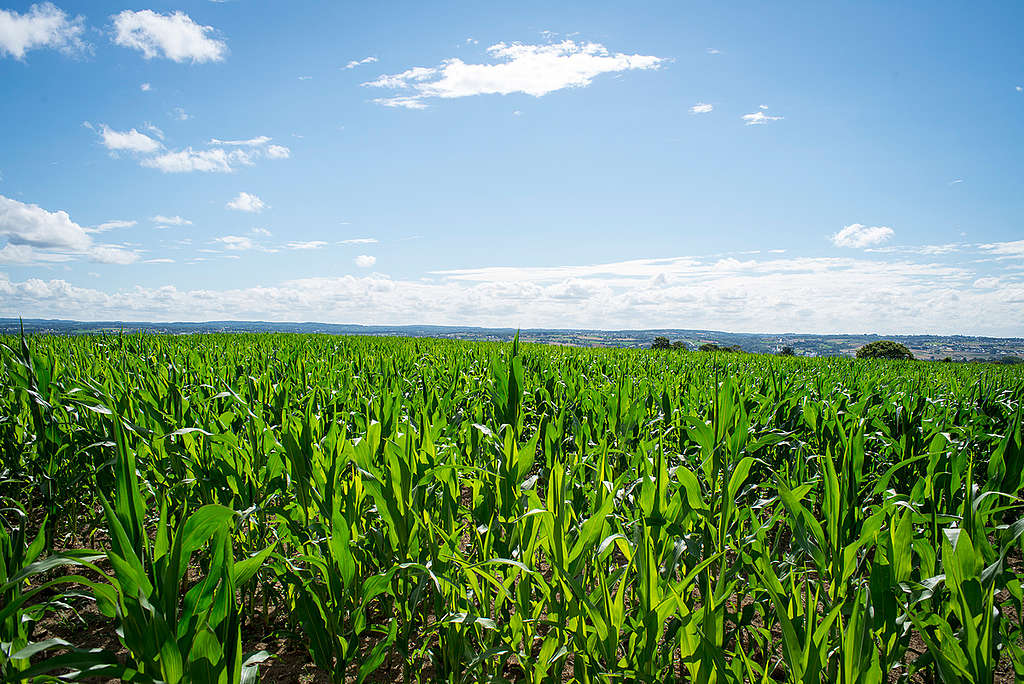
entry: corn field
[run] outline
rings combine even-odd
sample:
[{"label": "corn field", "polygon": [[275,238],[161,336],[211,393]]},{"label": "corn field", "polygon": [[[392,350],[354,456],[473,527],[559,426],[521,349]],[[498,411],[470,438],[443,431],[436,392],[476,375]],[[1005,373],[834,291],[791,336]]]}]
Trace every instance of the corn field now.
[{"label": "corn field", "polygon": [[[982,682],[1024,680],[1024,609],[1021,496],[1024,479],[1024,372],[1016,367],[551,347],[535,345],[267,334],[0,338],[0,674],[5,681],[259,682],[277,658],[253,646],[274,635],[315,665],[317,681],[563,682]],[[52,636],[57,622],[69,623],[78,638]]]}]

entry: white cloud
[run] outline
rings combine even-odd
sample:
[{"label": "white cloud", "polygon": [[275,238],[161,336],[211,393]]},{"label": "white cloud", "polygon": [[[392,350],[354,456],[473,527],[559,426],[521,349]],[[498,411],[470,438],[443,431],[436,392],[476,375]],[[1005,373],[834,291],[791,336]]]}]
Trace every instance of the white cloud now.
[{"label": "white cloud", "polygon": [[[0,262],[26,265],[51,262],[69,261],[85,257],[103,263],[127,264],[137,260],[138,254],[115,245],[94,245],[89,232],[100,232],[95,229],[87,230],[72,220],[66,211],[49,211],[37,205],[25,203],[0,195],[0,237],[7,242],[0,251]],[[122,224],[127,222],[113,222]]]},{"label": "white cloud", "polygon": [[39,249],[28,245],[19,245],[8,242],[0,250],[0,264],[22,266],[51,264],[74,261],[75,255],[64,252],[57,252]]},{"label": "white cloud", "polygon": [[214,138],[210,140],[208,144],[212,146],[232,146],[255,147],[259,147],[271,141],[272,138],[265,136],[259,136],[250,139],[232,140],[222,140]]},{"label": "white cloud", "polygon": [[266,135],[249,139],[231,140],[210,139],[208,149],[198,149],[188,146],[180,150],[168,150],[161,154],[140,159],[141,166],[158,169],[165,173],[208,172],[231,173],[239,166],[253,165],[258,159],[284,159],[290,157],[290,151],[287,147],[278,145],[266,145],[272,139]]},{"label": "white cloud", "polygon": [[140,90],[144,92],[149,92],[152,88],[151,84],[147,82],[145,82],[140,85]]},{"label": "white cloud", "polygon": [[325,247],[328,243],[324,241],[294,241],[286,243],[285,248],[292,250],[313,250]]},{"label": "white cloud", "polygon": [[353,260],[356,266],[363,268],[369,268],[373,266],[376,262],[376,257],[369,255],[359,255]]},{"label": "white cloud", "polygon": [[245,192],[240,192],[237,197],[229,201],[226,205],[227,208],[239,211],[254,213],[259,213],[264,209],[268,207],[264,201],[256,195]]},{"label": "white cloud", "polygon": [[690,108],[690,112],[695,114],[704,113],[710,113],[713,109],[713,105],[701,102],[700,102]]},{"label": "white cloud", "polygon": [[0,195],[0,238],[5,238],[9,244],[22,245],[38,248],[56,248],[72,250],[85,250],[91,245],[91,239],[85,230],[71,219],[66,211],[51,212],[34,204],[28,204]]},{"label": "white cloud", "polygon": [[378,240],[374,238],[354,238],[343,240],[338,242],[339,245],[349,245],[370,244],[374,244],[378,243]]},{"label": "white cloud", "polygon": [[179,121],[185,121],[192,118],[183,108],[179,106],[174,108],[171,113],[171,116],[175,119]]},{"label": "white cloud", "polygon": [[149,10],[134,11],[125,10],[113,17],[116,34],[114,38],[115,44],[141,51],[146,59],[164,57],[176,62],[190,61],[196,63],[223,61],[227,53],[226,42],[214,37],[214,28],[195,23],[187,14],[180,11],[165,15]]},{"label": "white cloud", "polygon": [[161,148],[161,143],[133,128],[128,131],[121,132],[112,129],[105,124],[101,124],[99,132],[101,137],[101,143],[110,151],[125,151],[144,154],[155,152]]},{"label": "white cloud", "polygon": [[138,223],[133,220],[112,220],[98,225],[92,228],[84,228],[85,231],[92,234],[105,232],[112,230],[133,227]]},{"label": "white cloud", "polygon": [[297,76],[298,80],[302,81],[311,80],[312,76],[305,75],[303,76]]},{"label": "white cloud", "polygon": [[347,63],[343,68],[349,70],[357,67],[361,65],[373,63],[378,61],[377,57],[369,56],[360,60],[353,60]]},{"label": "white cloud", "polygon": [[137,253],[127,250],[120,246],[114,245],[99,245],[89,249],[87,253],[89,259],[98,263],[124,265],[130,264],[136,262],[139,258]]},{"label": "white cloud", "polygon": [[422,110],[427,108],[427,104],[422,100],[420,96],[396,96],[398,97],[380,98],[375,98],[372,102],[383,106],[395,108],[403,108],[415,110]]},{"label": "white cloud", "polygon": [[257,244],[250,238],[242,236],[229,235],[215,238],[214,242],[220,244],[226,249],[239,251],[250,250],[257,248]]},{"label": "white cloud", "polygon": [[870,227],[856,223],[844,227],[843,229],[831,236],[831,240],[836,247],[863,248],[880,244],[890,239],[894,234],[893,229],[885,226],[876,226]]},{"label": "white cloud", "polygon": [[1018,92],[1024,92],[1024,86],[1021,86],[1019,85],[1015,87],[1015,90]]},{"label": "white cloud", "polygon": [[233,171],[233,165],[247,163],[248,157],[234,153],[229,153],[222,149],[194,150],[190,146],[180,151],[172,151],[155,157],[144,159],[139,163],[143,166],[158,169],[165,173],[180,173],[196,171],[229,173]]},{"label": "white cloud", "polygon": [[706,49],[706,53],[710,55],[718,55],[722,52],[718,49],[710,47]]},{"label": "white cloud", "polygon": [[171,217],[161,215],[157,215],[151,218],[155,224],[161,224],[157,227],[192,225],[192,221],[176,215]]},{"label": "white cloud", "polygon": [[905,259],[759,257],[744,259],[688,256],[544,268],[518,267],[467,269],[447,274],[435,273],[429,278],[392,279],[380,274],[265,281],[224,290],[137,286],[111,291],[78,287],[60,279],[14,281],[0,273],[0,309],[25,316],[107,320],[298,320],[374,324],[413,324],[428,320],[437,324],[460,325],[626,329],[679,327],[743,331],[855,332],[1020,335],[1024,332],[1024,287],[1019,280],[988,288],[983,274],[964,266],[918,263]]},{"label": "white cloud", "polygon": [[279,145],[268,145],[266,152],[266,156],[271,159],[286,159],[290,157],[290,150],[288,147]]},{"label": "white cloud", "polygon": [[269,237],[273,234],[269,230],[262,228],[254,227],[250,232],[255,235]]},{"label": "white cloud", "polygon": [[143,263],[152,264],[162,264],[175,263],[175,259],[165,258],[155,258],[153,259],[148,259],[143,261]]},{"label": "white cloud", "polygon": [[407,93],[373,100],[385,106],[423,109],[428,98],[454,98],[485,94],[501,94],[522,93],[538,97],[566,88],[588,86],[596,76],[607,73],[620,73],[630,70],[656,69],[665,62],[665,58],[638,54],[610,53],[603,45],[566,40],[559,43],[539,45],[497,43],[487,48],[488,55],[499,61],[489,64],[468,64],[457,58],[449,58],[436,68],[415,67],[400,73],[381,76],[362,85],[402,91]]},{"label": "white cloud", "polygon": [[66,13],[49,2],[32,5],[27,12],[21,14],[13,10],[0,10],[0,55],[23,59],[27,51],[40,48],[52,48],[67,53],[73,53],[87,50],[88,46],[80,40],[84,29],[84,19],[81,15],[71,19]]},{"label": "white cloud", "polygon": [[[746,125],[763,125],[773,121],[781,120],[785,117],[779,116],[773,116],[765,114],[764,111],[759,111],[754,113],[746,114],[741,117],[744,121]],[[761,104],[760,109],[766,109],[768,108]]]},{"label": "white cloud", "polygon": [[979,245],[980,248],[993,254],[1008,257],[1024,257],[1024,240],[1018,240],[1016,241],[1000,242],[988,243]]}]

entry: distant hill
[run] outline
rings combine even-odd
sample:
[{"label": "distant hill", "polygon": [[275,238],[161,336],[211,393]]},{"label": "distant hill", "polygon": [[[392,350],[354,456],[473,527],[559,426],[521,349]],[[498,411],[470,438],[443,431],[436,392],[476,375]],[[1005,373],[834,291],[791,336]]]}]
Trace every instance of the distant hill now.
[{"label": "distant hill", "polygon": [[[966,336],[845,334],[817,335],[794,333],[735,333],[718,331],[682,329],[622,330],[524,329],[519,332],[522,341],[577,346],[637,348],[649,347],[654,337],[663,336],[693,349],[708,341],[723,346],[737,345],[745,351],[759,353],[776,353],[784,346],[792,347],[799,356],[849,356],[866,343],[880,339],[892,339],[908,347],[920,359],[996,360],[1008,357],[1024,357],[1024,338],[999,338]],[[27,319],[23,323],[25,332],[32,334],[96,334],[126,332],[185,334],[242,332],[252,333],[275,332],[444,338],[470,340],[510,341],[516,332],[515,328],[489,328],[462,326],[416,325],[406,326],[372,326],[307,322],[225,321],[159,323],[126,321],[84,322],[67,320]],[[0,333],[17,334],[23,322],[13,318],[0,318]]]}]

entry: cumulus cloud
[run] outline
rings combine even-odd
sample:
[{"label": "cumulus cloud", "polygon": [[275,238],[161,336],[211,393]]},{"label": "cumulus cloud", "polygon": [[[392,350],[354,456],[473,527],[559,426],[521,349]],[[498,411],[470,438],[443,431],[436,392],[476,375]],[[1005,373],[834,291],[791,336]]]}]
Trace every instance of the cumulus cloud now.
[{"label": "cumulus cloud", "polygon": [[890,239],[894,234],[893,229],[885,226],[866,226],[862,224],[857,223],[846,226],[838,232],[831,236],[831,240],[835,246],[851,248],[864,248],[880,244]]},{"label": "cumulus cloud", "polygon": [[538,45],[497,43],[486,49],[495,62],[486,64],[468,64],[457,58],[446,59],[439,67],[414,67],[400,73],[383,75],[362,85],[398,91],[395,95],[374,100],[384,106],[423,109],[430,98],[456,98],[476,95],[521,93],[538,97],[567,88],[589,86],[594,78],[602,74],[639,70],[658,69],[667,59],[650,55],[611,53],[601,44],[566,40],[558,43]]},{"label": "cumulus cloud", "polygon": [[28,204],[0,195],[0,238],[6,238],[7,242],[16,245],[24,245],[40,248],[57,248],[73,250],[84,250],[91,244],[91,239],[84,229],[72,220],[66,211],[49,211],[35,204]]},{"label": "cumulus cloud", "polygon": [[427,320],[440,324],[611,329],[685,327],[739,331],[855,332],[1020,335],[1024,325],[1024,285],[1019,278],[1002,280],[997,287],[971,268],[898,259],[756,256],[748,258],[678,257],[544,268],[507,266],[431,273],[429,278],[392,279],[380,274],[290,279],[220,290],[136,287],[110,291],[74,286],[62,280],[29,279],[16,282],[0,274],[0,298],[4,311],[30,316],[107,320],[316,320],[325,322],[414,324]]},{"label": "cumulus cloud", "polygon": [[189,61],[193,63],[216,62],[222,61],[227,53],[227,46],[224,41],[214,37],[215,33],[212,27],[198,24],[185,13],[178,11],[168,14],[162,14],[149,10],[134,11],[125,10],[113,16],[115,32],[114,44],[141,51],[145,59],[163,57],[179,63]]},{"label": "cumulus cloud", "polygon": [[103,263],[131,263],[139,258],[136,253],[115,245],[98,245],[94,243],[89,231],[72,220],[66,211],[50,211],[34,204],[28,204],[0,195],[0,239],[7,241],[0,253],[0,261],[6,263],[31,264],[66,261],[84,258]]},{"label": "cumulus cloud", "polygon": [[369,268],[373,266],[376,262],[376,257],[369,255],[360,255],[354,258],[355,265],[361,268]]},{"label": "cumulus cloud", "polygon": [[269,145],[266,150],[266,157],[272,159],[286,159],[290,157],[290,149],[287,147],[279,145]]},{"label": "cumulus cloud", "polygon": [[255,195],[245,192],[240,192],[237,197],[229,201],[226,205],[227,208],[239,211],[254,213],[259,213],[268,206],[262,199]]},{"label": "cumulus cloud", "polygon": [[65,12],[49,2],[32,5],[27,12],[22,13],[12,10],[0,10],[0,55],[22,60],[28,51],[41,48],[56,49],[66,53],[73,53],[87,50],[88,46],[81,39],[84,29],[84,18],[80,16],[70,18]]},{"label": "cumulus cloud", "polygon": [[775,121],[781,120],[785,117],[768,115],[763,111],[768,108],[761,104],[760,109],[762,110],[754,113],[746,114],[741,117],[745,123],[745,125],[763,125]]},{"label": "cumulus cloud", "polygon": [[377,57],[369,56],[360,60],[353,60],[347,63],[343,68],[346,69],[352,69],[362,65],[373,63],[378,61]]},{"label": "cumulus cloud", "polygon": [[151,84],[147,82],[145,82],[140,85],[140,90],[144,92],[149,92],[152,88]]},{"label": "cumulus cloud", "polygon": [[690,108],[690,112],[696,114],[705,113],[710,113],[713,109],[713,105],[701,102],[700,102]]},{"label": "cumulus cloud", "polygon": [[161,143],[133,128],[127,131],[117,131],[102,123],[99,130],[101,144],[109,150],[114,151],[124,151],[143,154],[156,152],[162,147]]}]

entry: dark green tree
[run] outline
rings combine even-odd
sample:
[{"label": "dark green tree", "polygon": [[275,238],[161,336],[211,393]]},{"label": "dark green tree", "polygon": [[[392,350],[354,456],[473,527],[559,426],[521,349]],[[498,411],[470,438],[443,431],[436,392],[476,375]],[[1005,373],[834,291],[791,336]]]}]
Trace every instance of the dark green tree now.
[{"label": "dark green tree", "polygon": [[661,349],[671,349],[671,344],[668,338],[661,336],[657,336],[652,340],[651,348],[656,350]]},{"label": "dark green tree", "polygon": [[889,359],[898,360],[913,360],[914,356],[907,347],[899,343],[888,340],[880,340],[866,345],[857,350],[856,355],[857,358]]},{"label": "dark green tree", "polygon": [[784,346],[779,352],[780,355],[785,356],[796,356],[795,352],[792,346]]}]

